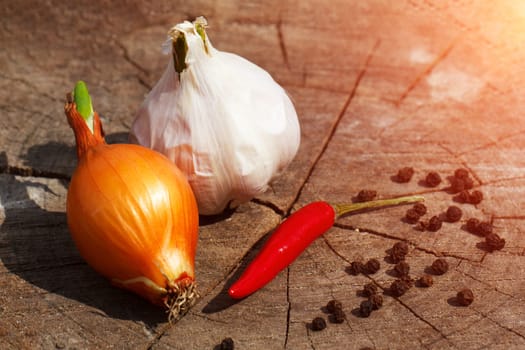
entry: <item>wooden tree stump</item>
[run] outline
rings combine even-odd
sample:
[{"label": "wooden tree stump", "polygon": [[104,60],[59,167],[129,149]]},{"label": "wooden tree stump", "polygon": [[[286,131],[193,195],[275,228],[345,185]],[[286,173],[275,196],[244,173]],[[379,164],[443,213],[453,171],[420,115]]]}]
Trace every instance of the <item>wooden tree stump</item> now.
[{"label": "wooden tree stump", "polygon": [[[0,349],[107,349],[212,349],[230,336],[238,349],[410,349],[516,349],[525,347],[525,249],[524,226],[525,158],[525,98],[525,6],[518,1],[321,1],[129,1],[125,3],[94,1],[85,4],[13,2],[3,6],[0,59],[1,108],[0,129]],[[79,78],[88,82],[96,110],[101,114],[109,143],[125,142],[135,111],[162,73],[168,61],[159,48],[172,24],[204,14],[210,24],[209,35],[216,48],[237,53],[265,68],[290,93],[301,121],[302,143],[296,159],[264,195],[238,208],[233,214],[216,219],[202,218],[196,266],[201,298],[188,315],[175,324],[169,324],[164,311],[131,294],[111,286],[82,260],[68,234],[65,211],[66,188],[76,165],[73,135],[63,115],[64,96]],[[269,234],[291,212],[312,201],[350,202],[362,188],[376,190],[380,199],[409,194],[423,194],[428,211],[421,219],[443,214],[451,204],[463,209],[460,222],[444,224],[438,232],[422,231],[402,220],[409,206],[394,207],[344,217],[267,286],[244,300],[233,302],[226,293],[229,286],[255,256]],[[408,242],[407,260],[413,279],[430,272],[429,267],[438,257],[446,259],[450,268],[445,275],[433,275],[434,284],[426,289],[416,285],[397,298],[385,292],[397,277],[386,253],[397,242]],[[457,168],[465,168],[484,199],[477,205],[459,203],[447,186]],[[506,243],[502,250],[488,252],[481,238],[464,228],[469,217],[490,222]],[[360,316],[361,290],[366,283],[374,283],[384,298],[383,306],[368,317]],[[371,275],[347,273],[352,260],[379,259],[381,270]],[[342,302],[346,316],[344,323],[332,323],[324,305],[333,298]],[[455,293],[469,287],[475,295],[471,306],[459,306]],[[392,180],[401,167],[412,167],[416,173],[407,184]],[[424,180],[429,171],[437,171],[443,180],[438,187],[426,186]],[[313,331],[309,323],[318,315],[328,321],[326,330]]]}]

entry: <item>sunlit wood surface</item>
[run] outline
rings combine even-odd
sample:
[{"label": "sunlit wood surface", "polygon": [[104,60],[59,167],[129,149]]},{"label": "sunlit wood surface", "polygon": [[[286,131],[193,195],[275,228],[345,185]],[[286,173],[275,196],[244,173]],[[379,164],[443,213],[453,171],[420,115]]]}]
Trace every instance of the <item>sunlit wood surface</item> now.
[{"label": "sunlit wood surface", "polygon": [[[138,1],[34,2],[21,0],[1,4],[0,68],[0,349],[212,349],[228,336],[234,340],[236,349],[525,349],[525,174],[525,5],[520,1],[378,1],[336,0],[208,1]],[[80,78],[88,82],[96,110],[102,115],[108,142],[125,142],[135,112],[168,63],[160,48],[171,25],[204,14],[210,23],[208,33],[216,48],[237,53],[265,68],[291,94],[300,118],[302,134],[301,149],[291,166],[279,177],[265,195],[237,209],[231,216],[202,220],[197,259],[197,277],[202,297],[188,315],[172,326],[163,310],[112,286],[83,262],[70,238],[65,218],[65,200],[69,179],[76,165],[74,138],[63,114],[64,96]],[[257,252],[267,236],[286,215],[311,201],[348,202],[362,189],[375,189],[381,198],[418,193],[425,196],[428,212],[422,219],[441,214],[451,205],[461,206],[464,215],[459,223],[444,223],[439,232],[422,232],[402,221],[408,206],[398,207],[344,217],[265,288],[241,302],[232,303],[225,290]],[[382,293],[396,277],[385,257],[388,249],[401,240],[409,243],[410,274],[417,279],[437,257],[445,257],[451,268],[445,275],[435,277],[431,288],[414,287],[398,299],[384,294],[384,306],[365,319],[355,312],[363,298],[358,292],[366,283],[375,282]],[[445,189],[456,168],[466,168],[484,197],[479,205],[459,204]],[[501,251],[487,252],[481,238],[463,229],[467,219],[473,217],[490,222],[507,243]],[[347,316],[343,324],[328,323],[325,331],[313,332],[308,325],[315,316],[329,318],[323,307],[334,297],[342,302]],[[374,275],[348,275],[347,268],[353,260],[378,258],[382,269]],[[457,290],[471,288],[476,298],[469,307],[460,307],[455,300]],[[416,174],[408,184],[391,181],[399,168],[412,166]],[[444,180],[438,188],[427,188],[422,181],[429,171],[437,171]]]}]

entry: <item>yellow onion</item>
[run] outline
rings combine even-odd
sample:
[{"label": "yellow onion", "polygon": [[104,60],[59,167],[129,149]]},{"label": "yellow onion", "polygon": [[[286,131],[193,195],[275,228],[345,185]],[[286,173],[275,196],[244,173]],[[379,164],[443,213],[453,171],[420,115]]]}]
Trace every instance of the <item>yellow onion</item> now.
[{"label": "yellow onion", "polygon": [[101,123],[98,114],[91,108],[91,101],[84,82],[78,82],[72,96],[68,95],[65,111],[68,121],[74,131],[77,145],[78,165],[73,175],[67,194],[67,221],[71,235],[81,255],[95,270],[109,279],[117,286],[133,291],[156,305],[166,305],[170,311],[170,320],[184,314],[196,299],[194,263],[198,234],[198,213],[196,201],[185,175],[171,162],[161,154],[141,146],[126,144],[105,144]]}]

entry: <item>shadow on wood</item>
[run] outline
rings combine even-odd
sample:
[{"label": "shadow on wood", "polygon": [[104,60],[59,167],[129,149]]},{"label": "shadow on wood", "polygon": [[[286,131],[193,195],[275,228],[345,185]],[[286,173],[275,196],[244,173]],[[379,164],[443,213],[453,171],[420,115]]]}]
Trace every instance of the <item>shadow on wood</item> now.
[{"label": "shadow on wood", "polygon": [[[89,267],[80,256],[69,234],[65,212],[48,211],[35,202],[30,196],[28,190],[36,190],[45,197],[43,201],[65,201],[67,181],[60,181],[64,188],[64,192],[54,193],[46,183],[57,179],[46,179],[18,177],[11,174],[0,174],[0,202],[4,208],[4,220],[0,224],[0,260],[10,273],[14,274],[49,294],[55,294],[88,305],[101,311],[107,316],[115,318],[141,321],[152,327],[168,320],[163,310],[128,292],[114,287],[105,279]],[[31,157],[27,159],[28,164],[40,157],[45,157],[45,153],[57,145],[42,145],[41,149],[43,154],[34,149],[31,153]],[[10,286],[6,285],[7,293],[17,295],[17,290],[9,291]],[[1,153],[0,158],[6,158],[5,153]],[[67,305],[68,301],[62,301],[61,304]]]}]

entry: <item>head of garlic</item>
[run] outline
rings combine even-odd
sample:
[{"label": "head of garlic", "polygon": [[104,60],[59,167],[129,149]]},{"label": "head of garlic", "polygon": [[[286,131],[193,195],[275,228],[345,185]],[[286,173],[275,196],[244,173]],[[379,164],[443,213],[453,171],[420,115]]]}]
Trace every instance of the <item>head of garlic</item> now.
[{"label": "head of garlic", "polygon": [[197,200],[200,215],[220,214],[226,207],[234,207],[264,192],[271,180],[291,162],[297,152],[300,141],[300,127],[295,109],[289,97],[281,86],[264,69],[237,55],[217,50],[212,45],[205,31],[206,21],[202,16],[191,22],[186,21],[175,26],[168,33],[167,47],[171,53],[169,62],[161,78],[148,95],[138,111],[132,126],[130,137],[131,141],[153,149],[165,155],[185,173]]}]

